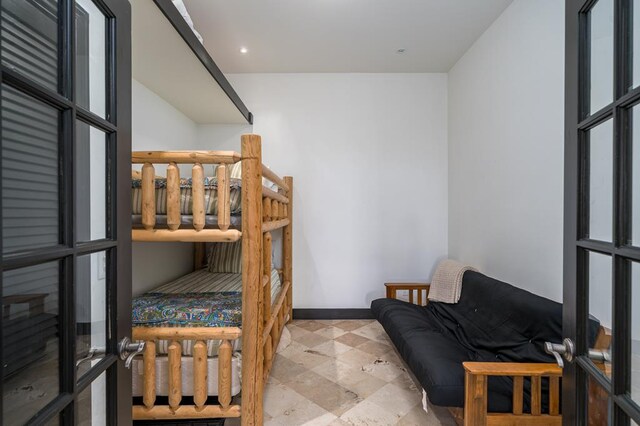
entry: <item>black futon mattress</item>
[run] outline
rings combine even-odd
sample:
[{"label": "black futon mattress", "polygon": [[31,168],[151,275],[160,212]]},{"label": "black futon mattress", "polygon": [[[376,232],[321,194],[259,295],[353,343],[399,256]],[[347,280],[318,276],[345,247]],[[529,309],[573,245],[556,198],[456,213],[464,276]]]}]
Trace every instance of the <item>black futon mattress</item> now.
[{"label": "black futon mattress", "polygon": [[[393,299],[379,299],[372,302],[371,308],[374,315],[383,326],[402,357],[426,391],[430,401],[437,406],[464,407],[464,370],[462,363],[466,361],[539,362],[555,363],[555,359],[544,352],[544,342],[562,342],[562,305],[471,270],[464,273],[461,298],[457,304],[431,302],[423,307]],[[493,412],[512,412],[512,379],[505,377],[489,377],[488,411]],[[543,413],[548,409],[548,380],[543,378]],[[525,412],[530,409],[530,381],[525,379]],[[590,322],[591,341],[594,341],[599,324],[595,319]]]}]

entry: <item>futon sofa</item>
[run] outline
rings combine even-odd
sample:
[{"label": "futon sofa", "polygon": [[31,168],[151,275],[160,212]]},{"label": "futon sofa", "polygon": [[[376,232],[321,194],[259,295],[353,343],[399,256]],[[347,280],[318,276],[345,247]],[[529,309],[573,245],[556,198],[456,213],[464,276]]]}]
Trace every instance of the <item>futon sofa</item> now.
[{"label": "futon sofa", "polygon": [[[371,305],[372,313],[383,326],[399,353],[425,390],[431,403],[439,406],[465,407],[465,372],[469,381],[469,367],[462,364],[469,361],[484,362],[555,363],[554,357],[544,352],[544,342],[562,342],[562,305],[474,271],[466,271],[463,276],[461,297],[458,303],[453,304],[429,302],[425,307],[389,298],[374,300]],[[524,397],[517,403],[523,407],[514,407],[514,378],[487,373],[484,377],[488,380],[488,398],[484,396],[485,411],[500,413],[531,413],[531,378],[519,379]],[[541,380],[541,374],[536,380],[536,390],[541,397],[533,411],[549,412],[549,379]],[[561,370],[549,363],[548,377],[554,376],[555,413],[559,421],[559,378]],[[599,328],[598,320],[590,320],[590,340],[594,341]],[[528,372],[523,370],[520,377],[526,377]]]}]

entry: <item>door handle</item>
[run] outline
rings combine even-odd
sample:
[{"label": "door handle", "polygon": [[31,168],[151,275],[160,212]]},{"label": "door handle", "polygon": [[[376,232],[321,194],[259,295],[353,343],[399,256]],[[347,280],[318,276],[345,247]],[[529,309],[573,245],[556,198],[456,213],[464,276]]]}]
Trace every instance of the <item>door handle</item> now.
[{"label": "door handle", "polygon": [[118,344],[118,350],[120,358],[125,361],[125,367],[130,369],[133,359],[138,355],[142,354],[145,348],[145,341],[135,343],[131,341],[128,337],[124,337]]},{"label": "door handle", "polygon": [[559,367],[563,368],[564,366],[563,356],[567,362],[572,362],[574,358],[575,354],[575,346],[572,340],[566,337],[561,344],[548,342],[545,342],[545,352],[554,356]]},{"label": "door handle", "polygon": [[76,362],[76,368],[80,366],[84,362],[93,360],[95,358],[104,356],[106,353],[106,349],[104,348],[96,348],[92,347],[83,358],[78,359]]},{"label": "door handle", "polygon": [[601,350],[590,349],[588,352],[588,357],[592,360],[596,362],[609,363],[611,362],[611,356],[609,351]]}]

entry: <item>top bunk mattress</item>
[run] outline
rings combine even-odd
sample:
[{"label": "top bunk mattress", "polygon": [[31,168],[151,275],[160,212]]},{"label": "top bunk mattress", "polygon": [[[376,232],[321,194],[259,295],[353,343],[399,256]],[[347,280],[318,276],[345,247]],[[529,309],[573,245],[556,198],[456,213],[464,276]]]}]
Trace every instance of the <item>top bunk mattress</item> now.
[{"label": "top bunk mattress", "polygon": [[[205,215],[217,215],[218,211],[218,197],[217,193],[218,185],[216,178],[206,177],[204,182],[205,210]],[[180,211],[181,215],[193,215],[192,204],[192,179],[180,178]],[[155,187],[156,215],[167,215],[167,182],[166,178],[155,178]],[[230,178],[230,211],[231,215],[241,215],[241,179]],[[142,211],[142,186],[141,179],[137,178],[132,178],[132,215],[141,215]]]}]

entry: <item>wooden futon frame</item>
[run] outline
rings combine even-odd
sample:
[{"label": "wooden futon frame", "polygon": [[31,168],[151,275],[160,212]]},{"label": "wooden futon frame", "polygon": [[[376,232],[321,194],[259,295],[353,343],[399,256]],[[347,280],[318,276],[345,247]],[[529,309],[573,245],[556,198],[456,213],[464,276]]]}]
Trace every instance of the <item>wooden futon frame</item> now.
[{"label": "wooden futon frame", "polygon": [[[262,401],[264,387],[285,322],[292,318],[292,203],[293,177],[282,179],[262,164],[260,135],[242,135],[240,153],[225,151],[146,151],[132,153],[132,164],[143,164],[141,176],[142,208],[142,229],[132,229],[132,241],[163,242],[196,242],[196,268],[203,259],[204,242],[233,242],[242,239],[242,327],[133,327],[133,340],[144,340],[143,365],[143,405],[133,405],[134,420],[240,417],[242,425],[263,425]],[[271,232],[283,228],[283,245],[282,291],[273,305],[271,299]],[[158,340],[170,341],[168,352],[168,405],[156,405],[156,344]],[[217,225],[215,229],[206,227],[205,207],[204,164],[217,164]],[[178,164],[192,164],[192,184],[193,224],[186,228],[181,224],[180,195],[180,174]],[[241,204],[242,229],[230,229],[230,165],[242,161]],[[156,228],[155,164],[167,165],[167,228]],[[183,404],[181,387],[182,379],[181,364],[182,342],[186,340],[193,340],[193,403]],[[208,404],[207,375],[207,340],[222,340],[218,354],[218,404]],[[233,404],[231,394],[232,341],[242,338],[241,404]],[[263,186],[263,176],[277,186],[278,192]]]},{"label": "wooden futon frame", "polygon": [[[504,425],[561,425],[560,401],[562,369],[556,363],[520,363],[498,362],[464,362],[465,376],[465,396],[464,409],[453,407],[449,409],[459,425],[467,426]],[[513,413],[492,413],[487,411],[487,385],[489,376],[507,376],[513,378]],[[422,306],[428,303],[429,284],[415,283],[386,283],[386,298],[398,299],[398,291],[407,294],[410,303],[415,303]],[[597,387],[590,386],[589,398],[590,402],[590,417],[607,410],[607,398],[597,394]],[[523,413],[524,380],[527,376],[531,381],[531,413]],[[595,349],[607,349],[610,344],[610,335],[605,328],[601,326],[595,344]],[[542,413],[542,380],[546,376],[549,380],[549,413]]]}]

